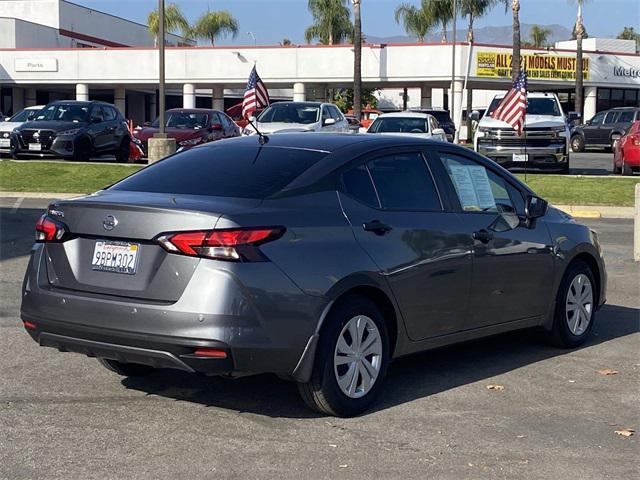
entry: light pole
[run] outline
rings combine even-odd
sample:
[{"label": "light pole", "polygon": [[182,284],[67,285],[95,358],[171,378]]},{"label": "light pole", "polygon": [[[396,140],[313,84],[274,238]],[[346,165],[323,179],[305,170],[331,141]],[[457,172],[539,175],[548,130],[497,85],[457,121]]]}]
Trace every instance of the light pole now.
[{"label": "light pole", "polygon": [[452,20],[453,22],[453,26],[452,53],[452,62],[451,85],[451,97],[450,104],[451,110],[450,114],[454,122],[455,133],[454,134],[454,142],[458,137],[458,128],[460,127],[455,125],[456,118],[455,111],[455,73],[456,51],[456,28],[457,6],[457,0],[453,0],[453,6],[452,4],[453,12]]},{"label": "light pole", "polygon": [[165,21],[164,0],[159,0],[158,10],[159,24],[159,35],[158,33],[159,41],[159,132],[162,136],[165,132]]}]

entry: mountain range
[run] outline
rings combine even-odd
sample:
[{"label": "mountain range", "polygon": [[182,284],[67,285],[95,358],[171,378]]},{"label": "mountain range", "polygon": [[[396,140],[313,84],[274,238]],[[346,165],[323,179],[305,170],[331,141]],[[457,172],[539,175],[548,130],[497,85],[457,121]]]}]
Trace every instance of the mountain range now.
[{"label": "mountain range", "polygon": [[[505,45],[512,45],[512,28],[509,24],[508,26],[487,26],[474,29],[474,40],[478,43],[483,43]],[[550,45],[557,41],[570,40],[572,34],[571,29],[557,24],[549,25],[538,25],[551,31],[547,40]],[[416,38],[409,36],[393,36],[385,37],[370,35],[365,36],[368,43],[380,44],[381,43],[409,43],[416,42]],[[521,38],[523,42],[529,41],[531,36],[530,33],[534,24],[529,24],[523,23],[521,26]],[[462,22],[457,29],[456,36],[457,41],[466,41],[466,24]],[[435,30],[425,37],[425,42],[439,42],[443,32]],[[447,39],[452,39],[452,32],[450,29],[447,33]]]}]

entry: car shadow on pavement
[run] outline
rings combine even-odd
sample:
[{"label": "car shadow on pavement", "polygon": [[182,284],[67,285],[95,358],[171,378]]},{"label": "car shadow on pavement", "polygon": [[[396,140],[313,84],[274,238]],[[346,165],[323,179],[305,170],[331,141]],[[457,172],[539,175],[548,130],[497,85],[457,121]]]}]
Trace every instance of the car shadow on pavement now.
[{"label": "car shadow on pavement", "polygon": [[0,210],[0,261],[7,260],[29,254],[33,243],[36,222],[41,215],[46,212],[46,209],[26,209],[22,208],[18,209],[3,207]]},{"label": "car shadow on pavement", "polygon": [[[488,379],[516,369],[574,351],[547,346],[538,335],[529,330],[510,333],[417,354],[397,360],[390,366],[383,393],[372,411],[383,410],[471,383]],[[130,377],[122,380],[122,384],[127,388],[181,401],[197,403],[208,406],[270,417],[311,418],[319,416],[305,406],[294,383],[284,381],[273,375],[258,375],[231,380],[194,375],[177,371],[163,370],[146,377]],[[640,331],[640,309],[606,304],[599,313],[590,341],[581,348],[586,348]]]}]

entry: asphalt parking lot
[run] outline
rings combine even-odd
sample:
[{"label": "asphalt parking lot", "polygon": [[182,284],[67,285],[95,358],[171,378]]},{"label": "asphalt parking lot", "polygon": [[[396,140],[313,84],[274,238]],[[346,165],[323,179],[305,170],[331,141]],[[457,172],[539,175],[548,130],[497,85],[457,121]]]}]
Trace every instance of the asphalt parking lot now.
[{"label": "asphalt parking lot", "polygon": [[[628,220],[587,221],[598,231],[605,250],[609,276],[608,304],[600,311],[591,341],[574,352],[545,346],[532,331],[509,334],[401,359],[392,365],[381,401],[373,411],[352,420],[317,416],[303,405],[293,384],[268,375],[230,380],[194,376],[175,371],[160,371],[144,379],[122,379],[86,357],[38,347],[24,331],[19,320],[20,286],[32,241],[33,227],[47,200],[0,198],[0,478],[101,478],[393,478],[616,479],[637,478],[640,472],[638,435],[624,438],[614,432],[628,427],[640,431],[640,267],[632,261],[632,222]],[[605,367],[619,371],[618,375],[602,375],[597,372]],[[488,384],[504,385],[503,391],[486,389]]]}]

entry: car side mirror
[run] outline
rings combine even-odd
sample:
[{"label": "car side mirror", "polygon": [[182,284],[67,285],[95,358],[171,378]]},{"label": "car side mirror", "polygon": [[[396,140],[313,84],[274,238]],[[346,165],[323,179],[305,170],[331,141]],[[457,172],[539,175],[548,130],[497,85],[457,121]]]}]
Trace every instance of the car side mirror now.
[{"label": "car side mirror", "polygon": [[548,202],[540,197],[533,195],[528,195],[526,200],[525,207],[525,214],[528,219],[533,219],[541,217],[545,215],[547,211],[548,207]]},{"label": "car side mirror", "polygon": [[217,123],[216,124],[212,124],[210,127],[211,131],[221,131],[223,130],[223,126],[221,124]]},{"label": "car side mirror", "polygon": [[475,110],[470,113],[469,118],[470,120],[478,122],[480,119],[480,115],[478,111],[476,110]]},{"label": "car side mirror", "polygon": [[569,112],[568,118],[569,122],[573,122],[581,119],[581,114],[578,112]]},{"label": "car side mirror", "polygon": [[441,128],[436,128],[432,130],[432,135],[443,135],[445,134],[445,130]]},{"label": "car side mirror", "polygon": [[327,126],[332,125],[336,123],[336,120],[333,118],[328,118],[323,120],[323,126]]}]

